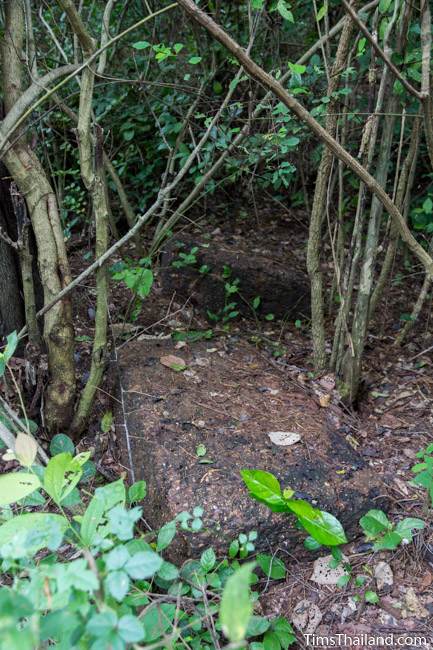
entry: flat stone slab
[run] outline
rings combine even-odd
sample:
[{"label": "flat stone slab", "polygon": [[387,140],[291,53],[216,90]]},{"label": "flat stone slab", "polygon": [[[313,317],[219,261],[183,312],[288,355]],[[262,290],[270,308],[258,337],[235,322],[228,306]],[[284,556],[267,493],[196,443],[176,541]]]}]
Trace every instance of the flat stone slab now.
[{"label": "flat stone slab", "polygon": [[[125,345],[118,351],[121,387],[116,419],[116,431],[121,442],[122,464],[128,469],[132,480],[146,479],[149,493],[144,502],[144,518],[154,528],[158,528],[181,512],[202,505],[204,528],[197,534],[182,533],[172,553],[178,559],[196,556],[209,545],[222,552],[239,533],[255,530],[259,533],[258,548],[294,547],[302,539],[287,516],[276,515],[250,498],[240,476],[240,469],[261,469],[274,473],[285,487],[291,487],[301,497],[336,515],[349,533],[356,529],[360,517],[371,507],[382,507],[384,502],[377,498],[384,492],[380,482],[368,465],[335,428],[335,407],[321,408],[317,400],[270,363],[266,356],[250,344],[229,338],[195,343],[178,350],[172,341],[138,341]],[[280,446],[271,441],[269,432],[289,432],[298,434],[301,440],[290,446]],[[185,371],[174,370],[160,362],[167,354],[183,358],[187,367]]]},{"label": "flat stone slab", "polygon": [[[210,309],[214,314],[223,309],[228,302],[236,302],[235,310],[247,317],[273,315],[277,318],[287,318],[308,317],[310,310],[310,290],[305,273],[290,266],[290,258],[283,264],[272,256],[249,251],[242,247],[240,242],[224,240],[205,240],[183,235],[174,237],[164,247],[162,255],[160,276],[163,290],[168,293],[175,293],[185,299],[189,299],[205,313]],[[187,255],[197,247],[194,254],[196,261],[177,268],[175,264],[182,263],[182,254]],[[226,284],[238,281],[238,292],[227,297],[225,288]],[[260,299],[256,309],[251,308],[256,298]],[[205,266],[208,271],[200,272]]]}]

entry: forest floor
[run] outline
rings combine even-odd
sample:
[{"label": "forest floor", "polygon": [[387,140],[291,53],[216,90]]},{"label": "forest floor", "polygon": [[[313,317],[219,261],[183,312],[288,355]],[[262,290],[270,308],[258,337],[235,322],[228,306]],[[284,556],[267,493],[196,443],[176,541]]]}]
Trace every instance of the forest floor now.
[{"label": "forest floor", "polygon": [[[311,580],[316,556],[298,558],[285,549],[281,555],[288,568],[286,581],[264,581],[260,607],[264,613],[278,613],[295,622],[299,632],[299,646],[305,646],[305,632],[325,635],[343,633],[349,636],[368,634],[418,635],[433,638],[433,543],[432,510],[428,516],[424,492],[409,484],[417,452],[433,441],[433,366],[431,352],[422,353],[431,346],[430,313],[417,324],[403,348],[394,346],[396,333],[402,324],[401,313],[410,309],[407,295],[417,296],[419,276],[408,268],[393,286],[386,303],[381,305],[374,332],[369,335],[364,366],[365,378],[358,410],[349,414],[339,403],[333,376],[315,378],[311,372],[311,348],[306,319],[265,321],[253,318],[234,319],[225,330],[220,323],[210,323],[194,303],[162,289],[158,274],[152,291],[136,320],[132,323],[130,292],[114,281],[110,307],[111,331],[117,346],[127,346],[129,341],[169,335],[175,330],[213,331],[211,347],[222,350],[228,341],[233,347],[248,342],[259,356],[288,377],[293,386],[321,408],[336,407],[347,432],[348,439],[383,482],[391,506],[388,515],[394,521],[404,517],[419,517],[430,522],[430,527],[418,532],[412,545],[399,547],[396,551],[373,553],[361,534],[343,549],[352,567],[350,582],[343,588]],[[274,264],[284,266],[288,258],[293,268],[304,268],[305,219],[302,215],[268,212],[254,217],[253,227],[240,208],[235,218],[218,220],[207,229],[212,247],[224,242],[243,251],[245,256],[264,255]],[[119,435],[114,426],[108,437],[100,431],[101,416],[112,409],[116,398],[115,373],[110,373],[98,397],[96,413],[82,446],[95,447],[98,466],[106,477],[113,478],[125,471],[120,451]],[[91,282],[75,292],[76,334],[80,342],[78,355],[82,382],[87,380],[86,370],[91,350],[86,338],[92,336],[94,316],[94,289]],[[236,389],[223,381],[226,403],[236,402]],[[254,383],[257,369],[251,360],[242,370]],[[83,267],[82,251],[74,254],[74,272]],[[370,591],[378,593],[379,603],[365,602],[364,594]],[[256,409],[265,409],[265,396],[257,392]],[[357,586],[356,576],[365,576],[364,585]],[[189,343],[178,343],[177,351],[182,358],[182,348]],[[332,584],[335,575],[327,578]]]}]

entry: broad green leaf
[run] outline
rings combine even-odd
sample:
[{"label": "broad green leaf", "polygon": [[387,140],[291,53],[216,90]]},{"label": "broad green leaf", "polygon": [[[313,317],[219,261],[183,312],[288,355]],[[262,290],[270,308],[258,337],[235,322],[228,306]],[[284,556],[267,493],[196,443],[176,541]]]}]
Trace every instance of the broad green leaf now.
[{"label": "broad green leaf", "polygon": [[242,641],[245,637],[253,607],[250,595],[250,579],[256,563],[250,562],[243,565],[234,572],[228,579],[223,592],[220,608],[220,620],[223,632],[230,642],[235,643]]},{"label": "broad green leaf", "polygon": [[198,56],[192,56],[188,61],[188,63],[192,65],[196,65],[202,61],[202,57]]},{"label": "broad green leaf", "polygon": [[161,569],[163,563],[163,559],[158,554],[153,551],[144,551],[137,553],[130,558],[125,565],[125,569],[131,578],[135,580],[143,580],[151,577]]},{"label": "broad green leaf", "polygon": [[274,512],[288,512],[287,504],[281,493],[281,488],[279,483],[275,476],[270,473],[260,470],[242,470],[241,475],[244,482],[249,490],[251,496],[257,500],[265,504]]},{"label": "broad green leaf", "polygon": [[113,415],[111,411],[106,411],[108,412],[105,412],[101,420],[101,430],[103,433],[107,433],[110,431],[113,421]]},{"label": "broad green leaf", "polygon": [[124,504],[126,500],[126,492],[124,483],[122,479],[121,479],[98,488],[95,491],[95,497],[99,498],[103,501],[105,509],[108,510],[119,504]]},{"label": "broad green leaf", "polygon": [[393,0],[380,0],[379,7],[380,14],[381,13],[387,13],[392,1]]},{"label": "broad green leaf", "polygon": [[328,9],[327,2],[325,2],[319,10],[317,14],[317,21],[320,21],[327,13]]},{"label": "broad green leaf", "polygon": [[129,615],[125,615],[120,618],[117,627],[118,633],[124,642],[129,644],[132,643],[137,643],[144,639],[145,637],[143,626],[137,617]]},{"label": "broad green leaf", "polygon": [[132,47],[135,49],[140,50],[145,49],[151,46],[151,43],[147,41],[143,40],[145,41],[139,41],[132,44]]},{"label": "broad green leaf", "polygon": [[286,20],[293,23],[294,22],[294,18],[293,14],[290,10],[290,6],[292,6],[285,0],[278,0],[277,9],[281,16]]},{"label": "broad green leaf", "polygon": [[408,541],[412,541],[412,529],[424,529],[426,525],[424,521],[418,518],[406,518],[396,524],[395,532]]},{"label": "broad green leaf", "polygon": [[80,533],[84,546],[90,546],[92,543],[98,527],[102,522],[104,518],[105,509],[106,511],[104,500],[95,495],[91,500],[82,518],[81,523]]},{"label": "broad green leaf", "polygon": [[267,577],[274,579],[283,579],[286,575],[286,568],[284,562],[275,556],[264,554],[259,554],[256,559],[260,567]]},{"label": "broad green leaf", "polygon": [[376,604],[379,602],[379,598],[376,592],[370,591],[366,591],[365,594],[365,601],[372,604]]},{"label": "broad green leaf", "polygon": [[41,484],[38,478],[35,474],[25,472],[12,472],[0,476],[0,506],[8,505],[17,502],[30,494],[39,488]]},{"label": "broad green leaf", "polygon": [[276,633],[272,631],[267,631],[264,636],[263,643],[264,650],[280,650],[280,643],[279,638]]},{"label": "broad green leaf", "polygon": [[298,517],[298,521],[309,534],[320,544],[327,546],[336,546],[348,542],[342,526],[338,519],[331,514],[327,512],[316,509],[307,502],[302,500],[288,500],[287,504],[292,512]]},{"label": "broad green leaf", "polygon": [[266,0],[252,0],[252,8],[256,10],[261,10],[264,5],[264,1]]},{"label": "broad green leaf", "polygon": [[120,603],[125,597],[128,592],[130,584],[130,580],[128,575],[124,570],[120,570],[110,572],[105,580],[105,587],[109,594],[113,596]]},{"label": "broad green leaf", "polygon": [[158,534],[157,541],[157,545],[156,550],[161,551],[165,549],[169,546],[173,539],[176,533],[176,522],[177,521],[173,520],[163,525]]},{"label": "broad green leaf", "polygon": [[134,526],[135,524],[141,516],[142,512],[142,508],[138,507],[135,507],[128,510],[119,505],[111,509],[107,514],[109,529],[112,534],[118,537],[119,540],[126,541],[133,538],[134,534]]},{"label": "broad green leaf", "polygon": [[314,552],[320,549],[321,548],[321,544],[316,541],[313,537],[309,536],[304,541],[304,547],[308,550]]},{"label": "broad green leaf", "polygon": [[65,532],[69,525],[67,519],[61,515],[49,513],[25,513],[14,517],[0,526],[0,546],[10,543],[16,535],[21,534],[30,533],[34,530],[50,533],[54,524],[60,527],[61,531]]},{"label": "broad green leaf", "polygon": [[202,554],[200,559],[200,563],[203,569],[206,573],[210,571],[214,568],[216,561],[216,556],[213,547],[205,550]]},{"label": "broad green leaf", "polygon": [[401,542],[402,538],[400,534],[394,531],[390,531],[374,543],[373,548],[375,551],[386,550],[393,550],[397,548]]},{"label": "broad green leaf", "polygon": [[250,618],[247,628],[246,634],[246,638],[255,637],[263,634],[270,628],[270,624],[269,620],[261,616],[257,616],[253,615]]},{"label": "broad green leaf", "polygon": [[137,503],[143,500],[147,493],[147,488],[146,481],[142,480],[134,483],[129,487],[128,492],[128,499],[129,503]]},{"label": "broad green leaf", "polygon": [[178,579],[179,575],[179,571],[177,567],[173,564],[169,562],[164,561],[162,565],[157,574],[159,578],[167,582],[173,581]]},{"label": "broad green leaf", "polygon": [[285,650],[292,644],[296,641],[296,638],[294,630],[291,624],[283,617],[279,617],[273,621],[272,626],[274,632],[275,632],[279,639],[281,647]]},{"label": "broad green leaf", "polygon": [[73,442],[69,436],[62,434],[56,434],[52,439],[50,443],[50,452],[52,456],[54,456],[64,452],[69,452],[72,456],[75,452],[75,447]]},{"label": "broad green leaf", "polygon": [[369,538],[373,538],[379,534],[385,532],[391,528],[391,524],[386,515],[383,511],[373,509],[368,512],[361,518],[359,523],[366,534]]},{"label": "broad green leaf", "polygon": [[109,610],[102,613],[93,615],[87,624],[86,629],[89,634],[97,638],[107,638],[115,628],[118,621],[117,615],[113,610]]},{"label": "broad green leaf", "polygon": [[82,462],[87,455],[80,454],[74,458],[69,452],[63,452],[50,459],[44,473],[44,481],[43,486],[45,490],[54,501],[55,503],[60,504],[62,500],[69,494],[78,483],[82,475]]},{"label": "broad green leaf", "polygon": [[177,610],[177,605],[166,603],[159,605],[154,605],[148,608],[141,620],[144,629],[146,642],[148,644],[154,642],[163,636],[165,632],[172,628],[172,621],[174,620]]},{"label": "broad green leaf", "polygon": [[[295,74],[300,75],[304,74],[306,70],[306,66],[304,65],[289,62],[289,69]],[[299,138],[296,138],[297,142],[299,142]]]},{"label": "broad green leaf", "polygon": [[3,356],[6,363],[11,359],[18,345],[18,336],[16,331],[14,331],[7,336],[7,344],[5,349],[3,352]]}]

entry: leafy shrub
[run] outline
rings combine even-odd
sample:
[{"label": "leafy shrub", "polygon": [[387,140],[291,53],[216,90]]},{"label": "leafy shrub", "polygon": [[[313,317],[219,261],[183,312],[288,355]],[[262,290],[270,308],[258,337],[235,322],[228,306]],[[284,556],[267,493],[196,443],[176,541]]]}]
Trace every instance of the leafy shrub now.
[{"label": "leafy shrub", "polygon": [[[1,511],[0,552],[3,585],[0,589],[0,647],[11,650],[55,647],[61,649],[122,650],[137,644],[154,647],[210,649],[225,638],[236,644],[248,637],[254,650],[266,647],[287,648],[295,639],[291,625],[282,617],[273,621],[252,614],[258,594],[250,589],[258,580],[255,561],[240,565],[239,559],[254,551],[255,533],[240,535],[236,545],[230,547],[229,558],[218,559],[212,547],[205,550],[199,560],[189,560],[179,568],[164,557],[164,551],[171,545],[179,528],[193,533],[202,527],[203,508],[195,507],[192,513],[184,512],[157,531],[144,534],[135,528],[143,513],[138,503],[146,496],[146,483],[140,480],[127,489],[122,479],[99,487],[90,492],[83,485],[90,453],[76,454],[72,441],[62,434],[55,436],[51,444],[52,457],[45,468],[35,464],[37,445],[29,435],[19,433],[14,450],[8,452],[9,457],[17,460],[23,469],[0,476]],[[281,575],[282,563],[259,555],[258,564],[269,576]],[[29,510],[40,504],[39,511]]]}]

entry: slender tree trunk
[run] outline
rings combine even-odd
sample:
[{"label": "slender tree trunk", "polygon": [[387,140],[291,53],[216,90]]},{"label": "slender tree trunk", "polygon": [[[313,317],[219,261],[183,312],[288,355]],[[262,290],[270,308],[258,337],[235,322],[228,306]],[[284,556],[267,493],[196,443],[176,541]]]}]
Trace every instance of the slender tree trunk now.
[{"label": "slender tree trunk", "polygon": [[[322,235],[322,226],[325,213],[327,208],[329,181],[334,160],[334,156],[329,148],[324,147],[317,176],[309,229],[309,235],[307,249],[307,268],[311,285],[311,300],[312,334],[315,370],[319,371],[325,369],[327,362],[327,357],[325,349],[325,331],[323,281],[321,267]],[[336,136],[338,119],[336,110],[337,102],[333,96],[338,88],[341,74],[345,68],[353,30],[353,24],[350,18],[346,16],[346,21],[342,31],[334,64],[331,71],[327,92],[328,97],[332,98],[328,105],[328,115],[325,128],[332,137]]]},{"label": "slender tree trunk", "polygon": [[[24,323],[24,314],[22,298],[18,257],[14,248],[0,237],[0,338],[15,330],[19,331]],[[0,163],[0,231],[14,242],[16,238],[16,228],[14,228],[14,216],[10,193],[10,181],[6,180],[9,175],[4,165]]]},{"label": "slender tree trunk", "polygon": [[[26,201],[36,240],[38,255],[38,263],[44,294],[44,304],[48,303],[71,281],[63,234],[55,195],[46,174],[37,157],[27,144],[25,137],[21,136],[3,153],[3,160]],[[66,299],[57,303],[45,316],[43,333],[48,355],[49,381],[45,397],[45,424],[52,433],[67,428],[71,420],[75,395],[75,372],[73,351],[74,339],[70,301]],[[1,43],[3,82],[6,114],[10,111],[18,100],[22,91],[23,63],[20,56],[23,50],[24,28],[24,16],[21,3],[14,0],[6,0],[5,5],[5,32]]]}]

